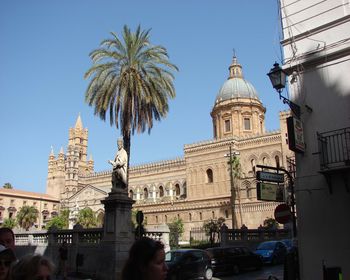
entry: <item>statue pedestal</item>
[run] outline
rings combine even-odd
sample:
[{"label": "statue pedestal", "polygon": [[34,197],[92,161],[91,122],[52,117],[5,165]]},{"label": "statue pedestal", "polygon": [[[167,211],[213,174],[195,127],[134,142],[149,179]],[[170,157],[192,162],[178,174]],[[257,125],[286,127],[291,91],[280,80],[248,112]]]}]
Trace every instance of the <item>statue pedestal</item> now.
[{"label": "statue pedestal", "polygon": [[126,189],[118,189],[115,191],[110,193],[105,199],[101,201],[105,208],[104,227],[104,236],[100,245],[101,253],[98,261],[102,264],[99,273],[98,273],[101,279],[121,279],[121,271],[128,256],[128,253],[131,246],[135,239],[133,232],[131,220],[131,211],[134,201],[128,197]]}]

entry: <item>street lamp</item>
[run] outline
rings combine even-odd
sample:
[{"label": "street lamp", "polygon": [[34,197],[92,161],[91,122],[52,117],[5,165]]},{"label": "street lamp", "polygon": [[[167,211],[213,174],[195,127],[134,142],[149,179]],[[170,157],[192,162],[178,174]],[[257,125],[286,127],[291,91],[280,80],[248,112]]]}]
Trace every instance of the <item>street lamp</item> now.
[{"label": "street lamp", "polygon": [[290,108],[294,114],[299,120],[300,118],[300,106],[291,101],[287,98],[281,95],[281,93],[285,87],[287,74],[279,65],[276,61],[273,66],[274,66],[267,75],[269,76],[271,82],[273,87],[279,94],[279,98],[282,99],[284,104],[288,104]]}]

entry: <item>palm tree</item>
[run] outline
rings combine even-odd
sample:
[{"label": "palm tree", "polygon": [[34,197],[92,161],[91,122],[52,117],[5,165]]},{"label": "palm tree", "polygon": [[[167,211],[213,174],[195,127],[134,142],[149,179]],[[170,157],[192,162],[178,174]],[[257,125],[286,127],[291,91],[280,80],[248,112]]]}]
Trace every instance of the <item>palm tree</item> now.
[{"label": "palm tree", "polygon": [[32,227],[37,220],[38,216],[38,210],[33,206],[25,206],[21,207],[16,217],[18,222],[19,226],[23,228],[27,231],[28,231],[30,227]]},{"label": "palm tree", "polygon": [[16,227],[17,225],[17,223],[15,219],[11,218],[5,218],[3,221],[2,227],[4,227],[12,229]]},{"label": "palm tree", "polygon": [[168,102],[168,98],[175,98],[175,89],[173,83],[174,78],[172,71],[179,70],[176,66],[170,62],[167,51],[164,47],[150,44],[150,30],[142,30],[139,25],[134,33],[125,24],[122,34],[122,39],[118,38],[117,33],[111,32],[112,38],[104,40],[100,43],[100,48],[91,52],[90,56],[93,62],[93,66],[86,72],[84,77],[91,79],[85,94],[85,100],[90,106],[94,106],[94,114],[99,116],[102,120],[106,120],[106,114],[109,110],[110,125],[115,124],[117,129],[120,127],[123,138],[124,146],[129,158],[128,165],[129,168],[130,157],[131,135],[134,135],[135,130],[139,133],[144,132],[148,127],[148,134],[153,126],[153,120],[159,120],[166,116],[169,109]]}]

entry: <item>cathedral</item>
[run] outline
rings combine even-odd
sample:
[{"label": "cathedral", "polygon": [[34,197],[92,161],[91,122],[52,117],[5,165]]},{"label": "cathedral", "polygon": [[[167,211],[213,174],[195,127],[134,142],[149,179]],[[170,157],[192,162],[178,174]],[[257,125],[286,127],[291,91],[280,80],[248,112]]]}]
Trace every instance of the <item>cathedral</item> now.
[{"label": "cathedral", "polygon": [[[213,138],[211,139],[184,145],[183,157],[130,167],[128,193],[135,202],[132,208],[143,211],[147,228],[155,228],[159,225],[179,219],[183,221],[185,230],[182,240],[189,241],[191,229],[201,227],[208,220],[223,217],[228,227],[241,227],[243,224],[249,228],[257,228],[267,218],[272,217],[277,202],[258,201],[256,193],[256,165],[260,164],[287,168],[289,158],[294,156],[288,147],[286,122],[289,112],[280,112],[280,131],[265,132],[265,109],[254,86],[244,78],[242,67],[233,56],[228,78],[221,87],[214,100],[211,113],[213,128]],[[95,172],[93,158],[88,156],[88,129],[84,127],[80,116],[78,116],[75,126],[69,130],[69,138],[66,154],[62,148],[57,157],[52,150],[48,162],[47,194],[60,201],[61,209],[77,210],[87,207],[91,208],[102,221],[104,210],[101,202],[111,190],[111,171]],[[239,176],[232,176],[229,158],[238,159],[240,168]]]}]

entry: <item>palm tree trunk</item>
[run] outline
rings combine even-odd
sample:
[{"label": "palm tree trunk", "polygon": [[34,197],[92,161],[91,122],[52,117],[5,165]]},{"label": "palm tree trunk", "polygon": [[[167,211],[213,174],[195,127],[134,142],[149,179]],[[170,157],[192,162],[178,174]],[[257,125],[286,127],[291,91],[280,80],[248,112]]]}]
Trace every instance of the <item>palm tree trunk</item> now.
[{"label": "palm tree trunk", "polygon": [[127,132],[123,134],[123,142],[124,148],[126,152],[128,157],[127,166],[127,175],[126,184],[128,188],[129,177],[129,173],[130,159],[131,141],[131,133],[129,129]]}]

